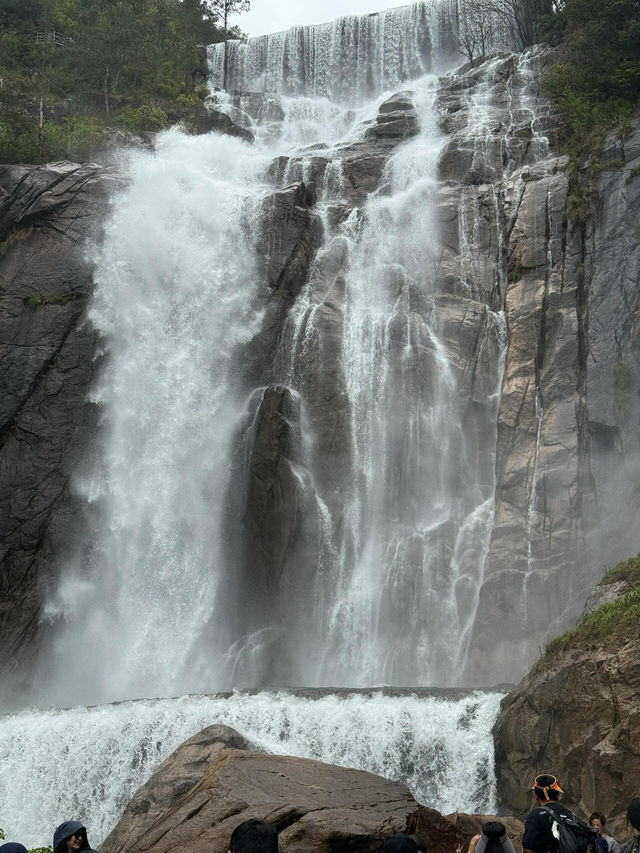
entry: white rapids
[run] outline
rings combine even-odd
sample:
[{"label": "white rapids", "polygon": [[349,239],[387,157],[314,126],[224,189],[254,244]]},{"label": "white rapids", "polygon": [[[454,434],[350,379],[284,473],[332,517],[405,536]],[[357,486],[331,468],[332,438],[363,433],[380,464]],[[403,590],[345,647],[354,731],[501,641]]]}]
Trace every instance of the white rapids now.
[{"label": "white rapids", "polygon": [[222,723],[237,729],[263,751],[311,758],[369,771],[406,782],[417,799],[442,811],[491,812],[494,807],[493,747],[490,733],[503,693],[473,693],[454,699],[409,695],[343,693],[310,698],[283,692],[237,693],[224,697],[190,696],[51,711],[30,710],[0,718],[0,795],[2,827],[8,839],[17,839],[29,847],[50,845],[54,827],[70,817],[85,821],[94,847],[113,827],[135,791],[180,743],[208,725]]}]

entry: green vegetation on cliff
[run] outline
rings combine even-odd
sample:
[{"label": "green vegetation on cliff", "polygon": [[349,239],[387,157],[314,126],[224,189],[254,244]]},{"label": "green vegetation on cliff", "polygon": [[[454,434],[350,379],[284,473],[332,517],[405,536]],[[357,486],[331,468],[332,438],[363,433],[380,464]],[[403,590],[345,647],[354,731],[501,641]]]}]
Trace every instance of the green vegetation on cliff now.
[{"label": "green vegetation on cliff", "polygon": [[631,587],[640,586],[640,554],[619,563],[607,572],[603,577],[600,583],[601,586],[622,582],[627,584]]},{"label": "green vegetation on cliff", "polygon": [[0,162],[43,162],[56,157],[84,156],[106,124],[131,131],[157,130],[167,125],[169,112],[199,105],[206,94],[206,67],[201,46],[224,38],[222,30],[216,25],[217,14],[205,0],[3,0],[0,10]]},{"label": "green vegetation on cliff", "polygon": [[538,671],[545,671],[559,654],[575,648],[579,648],[589,643],[597,643],[609,640],[624,640],[631,630],[634,634],[640,621],[640,554],[618,564],[606,573],[600,583],[601,587],[623,582],[629,590],[614,600],[603,604],[598,608],[582,617],[575,629],[566,632],[548,642],[543,655],[535,666]]},{"label": "green vegetation on cliff", "polygon": [[577,220],[584,220],[589,213],[593,191],[593,180],[600,166],[592,164],[588,174],[580,175],[580,168],[588,159],[594,160],[601,151],[606,134],[613,130],[624,131],[640,98],[640,0],[564,0],[556,14],[545,16],[539,20],[537,35],[540,40],[548,40],[560,47],[562,61],[556,63],[543,80],[543,90],[564,117],[566,124],[566,149],[570,156],[569,172],[571,179],[568,207],[570,216]]}]

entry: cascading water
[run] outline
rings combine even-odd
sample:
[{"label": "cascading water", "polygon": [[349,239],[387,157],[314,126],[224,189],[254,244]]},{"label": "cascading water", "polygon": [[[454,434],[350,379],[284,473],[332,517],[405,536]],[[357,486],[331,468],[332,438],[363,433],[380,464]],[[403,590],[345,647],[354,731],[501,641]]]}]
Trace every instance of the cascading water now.
[{"label": "cascading water", "polygon": [[[71,485],[85,518],[86,537],[69,549],[45,612],[51,636],[30,701],[66,705],[249,687],[311,686],[448,685],[460,684],[493,524],[497,414],[506,342],[501,202],[494,187],[486,199],[466,187],[458,207],[459,257],[446,270],[438,207],[444,203],[437,163],[445,141],[435,114],[436,72],[451,64],[456,41],[454,8],[464,20],[464,4],[433,0],[370,16],[278,34],[230,47],[230,84],[250,92],[218,96],[218,105],[254,130],[257,145],[218,135],[192,138],[173,130],[159,137],[155,153],[132,154],[125,167],[128,180],[114,199],[101,245],[95,249],[96,289],[89,317],[100,338],[104,360],[91,396],[101,416],[95,442]],[[49,762],[81,719],[105,757],[99,773],[118,780],[99,820],[104,833],[137,786],[173,747],[203,725],[226,721],[267,748],[351,764],[410,781],[417,796],[442,809],[490,810],[476,794],[492,767],[490,732],[499,697],[464,699],[455,706],[425,700],[325,697],[312,706],[288,695],[265,693],[224,699],[199,697],[70,711],[32,712],[0,719],[0,757],[19,767],[16,744],[35,736],[51,740]],[[491,66],[468,101],[474,161],[495,160],[504,170],[505,150],[489,150]],[[279,563],[263,573],[264,543],[245,549],[255,525],[245,506],[252,500],[277,507],[269,523],[290,527],[290,539],[275,542]],[[276,197],[295,198],[287,217],[307,217],[308,231],[282,259],[275,286],[266,270],[283,249]],[[103,792],[92,778],[78,800],[66,801],[61,775],[35,834],[39,843],[60,809],[88,809]],[[274,320],[273,292],[288,275],[307,237],[314,255],[300,289],[278,293],[280,320]],[[400,102],[413,139],[376,139],[380,109],[392,95],[391,118]],[[439,801],[428,798],[416,766],[443,776]],[[488,259],[496,266],[489,291],[476,286],[477,270]],[[280,322],[273,358],[260,336]],[[273,476],[268,501],[250,490]],[[486,216],[495,224],[496,242],[483,241]],[[210,53],[214,77],[219,83],[221,52]],[[277,503],[288,489],[292,518]],[[341,740],[332,721],[350,719]],[[474,339],[464,360],[458,338]]]},{"label": "cascading water", "polygon": [[[87,507],[88,542],[69,557],[61,581],[44,614],[49,620],[64,620],[64,629],[55,639],[52,651],[68,675],[56,672],[47,699],[69,704],[69,679],[73,684],[73,701],[90,701],[196,690],[208,684],[208,653],[202,632],[213,612],[220,559],[222,491],[239,403],[234,378],[236,349],[254,333],[259,316],[255,309],[256,277],[248,221],[264,190],[252,182],[264,162],[262,155],[223,136],[191,138],[174,131],[162,136],[155,154],[134,155],[129,166],[131,183],[119,198],[96,257],[95,296],[89,318],[102,335],[110,354],[92,395],[102,414],[96,458],[74,476],[74,488]],[[237,252],[237,241],[244,233],[248,250]]]},{"label": "cascading water", "polygon": [[[455,363],[449,300],[438,286],[437,160],[443,143],[433,108],[436,78],[423,74],[409,92],[417,136],[390,150],[365,141],[386,92],[351,111],[314,96],[328,56],[318,51],[298,82],[305,93],[269,101],[265,122],[277,114],[276,130],[253,147],[219,135],[191,139],[174,130],[160,138],[156,154],[135,153],[127,166],[131,178],[116,200],[96,257],[96,292],[89,316],[103,339],[106,358],[92,397],[102,413],[98,442],[73,484],[87,518],[86,540],[70,554],[44,614],[54,625],[50,653],[45,659],[39,700],[66,704],[275,684],[356,686],[460,683],[461,664],[493,518],[495,419],[501,376],[497,359],[484,407],[470,406],[465,369]],[[273,370],[262,388],[247,380],[242,361],[260,329],[267,291],[261,254],[280,250],[264,218],[271,202],[274,157],[287,145],[307,145],[310,133],[323,135],[311,147],[288,149],[280,183],[318,181],[315,209],[324,238],[307,283],[289,310]],[[287,461],[289,482],[299,495],[298,535],[274,580],[250,571],[238,543],[247,531],[227,510],[246,490],[261,414],[274,382],[291,396],[282,409],[297,448]],[[368,91],[360,66],[365,55],[389,72],[373,79],[374,88],[421,73],[419,44],[431,43],[431,63],[446,63],[452,37],[451,5],[435,0],[364,19],[344,19],[331,29],[334,54],[339,41],[346,56],[355,32],[371,34],[351,71],[352,102],[361,102]],[[503,321],[461,277],[462,294],[481,326],[482,348],[497,352],[504,348]],[[342,422],[329,449],[323,445],[314,393],[329,382],[343,398]],[[354,153],[376,158],[382,169],[376,193],[349,201],[349,159]],[[323,42],[327,27],[306,28],[304,38]],[[341,326],[337,342],[333,319],[328,337],[326,312],[330,307]],[[274,588],[249,605],[255,586]],[[289,72],[280,64],[281,84]]]}]

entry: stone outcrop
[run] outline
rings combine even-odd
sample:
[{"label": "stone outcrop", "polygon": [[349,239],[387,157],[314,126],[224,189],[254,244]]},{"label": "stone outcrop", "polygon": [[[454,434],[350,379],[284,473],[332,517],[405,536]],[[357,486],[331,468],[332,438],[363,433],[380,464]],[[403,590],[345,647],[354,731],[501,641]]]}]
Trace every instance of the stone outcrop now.
[{"label": "stone outcrop", "polygon": [[[223,725],[211,725],[184,743],[160,765],[148,782],[139,789],[127,807],[120,821],[100,846],[105,853],[169,853],[187,848],[195,853],[226,853],[231,832],[238,824],[252,817],[273,822],[279,833],[279,850],[285,853],[325,853],[348,850],[360,853],[377,853],[385,839],[397,831],[420,832],[427,838],[430,853],[449,853],[480,830],[482,823],[496,816],[455,814],[446,818],[433,809],[418,805],[404,785],[366,772],[288,756],[276,756],[256,752],[239,733]],[[504,821],[519,853],[522,824],[514,818],[498,818]]]},{"label": "stone outcrop", "polygon": [[244,820],[253,817],[270,821],[279,829],[279,850],[306,853],[341,849],[378,851],[385,837],[405,828],[409,817],[418,807],[403,784],[388,781],[369,773],[323,764],[313,760],[249,752],[240,746],[240,736],[220,726],[213,726],[188,741],[163,763],[148,783],[136,794],[119,823],[101,846],[106,853],[168,853],[173,850],[188,849],[196,853],[225,853],[232,830]]},{"label": "stone outcrop", "polygon": [[413,92],[400,92],[395,94],[381,104],[375,122],[365,132],[365,139],[371,139],[377,141],[388,139],[402,139],[409,138],[418,134],[420,130],[418,116],[412,101]]},{"label": "stone outcrop", "polygon": [[0,365],[1,384],[0,405],[0,617],[0,669],[11,670],[18,653],[31,650],[41,609],[43,588],[49,580],[53,558],[61,545],[62,531],[73,525],[75,514],[67,498],[66,487],[84,439],[91,414],[85,397],[94,371],[95,334],[82,319],[92,287],[92,271],[85,257],[86,240],[97,236],[108,192],[117,184],[115,176],[97,166],[63,163],[40,167],[0,167]]},{"label": "stone outcrop", "polygon": [[[537,48],[525,57],[498,58],[447,79],[438,95],[443,130],[452,135],[440,163],[442,178],[464,186],[458,212],[474,220],[475,242],[505,266],[500,275],[508,338],[498,422],[495,519],[465,673],[467,683],[494,683],[517,678],[524,664],[533,662],[537,647],[576,621],[603,562],[613,562],[637,550],[637,538],[616,489],[628,487],[636,469],[636,436],[630,436],[627,418],[638,400],[634,390],[640,366],[632,329],[640,317],[633,290],[638,278],[638,247],[632,224],[640,201],[640,186],[625,181],[638,157],[638,126],[621,142],[611,138],[602,159],[626,163],[623,170],[604,170],[599,185],[599,206],[588,223],[570,221],[566,212],[568,185],[565,159],[553,154],[559,128],[537,87],[554,56]],[[471,279],[491,302],[492,261],[470,252]],[[459,257],[453,209],[445,231],[445,247]],[[619,361],[619,394],[624,396],[625,417],[616,414],[614,372]],[[599,259],[613,250],[616,260],[601,265]],[[498,219],[491,223],[490,204],[498,205]],[[521,99],[518,109],[508,107],[516,93]],[[496,637],[494,616],[500,613],[500,628]],[[470,111],[470,102],[486,107]],[[626,491],[627,507],[634,501]],[[491,247],[501,241],[501,252]]]},{"label": "stone outcrop", "polygon": [[[625,812],[628,801],[638,793],[640,781],[640,640],[634,624],[599,638],[598,632],[587,625],[550,649],[515,689],[504,698],[494,730],[498,787],[502,807],[523,817],[531,806],[530,783],[538,772],[552,772],[558,777],[565,793],[564,802],[585,818],[595,809],[608,815],[607,828],[615,838],[623,839],[628,835]],[[605,578],[598,590],[598,599],[610,599],[617,589],[627,590],[630,586],[625,580],[611,583]]]},{"label": "stone outcrop", "polygon": [[252,144],[254,141],[254,136],[249,130],[233,122],[227,114],[217,110],[212,109],[197,117],[195,124],[195,132],[202,133],[213,131],[239,138]]}]

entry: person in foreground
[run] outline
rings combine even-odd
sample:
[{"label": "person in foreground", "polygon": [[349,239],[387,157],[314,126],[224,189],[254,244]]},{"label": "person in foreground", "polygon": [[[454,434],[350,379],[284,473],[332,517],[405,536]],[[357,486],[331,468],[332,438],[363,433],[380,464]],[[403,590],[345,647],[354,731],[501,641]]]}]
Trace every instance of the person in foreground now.
[{"label": "person in foreground", "polygon": [[640,853],[640,796],[631,800],[627,808],[626,815],[628,824],[633,828],[634,832],[633,838],[622,847],[621,853]]},{"label": "person in foreground", "polygon": [[97,853],[97,851],[93,851],[88,841],[86,829],[84,825],[78,821],[66,821],[58,826],[54,833],[53,844],[53,853]]},{"label": "person in foreground", "polygon": [[229,845],[229,853],[278,853],[278,835],[275,826],[263,820],[255,819],[249,819],[237,826],[232,833]]},{"label": "person in foreground", "polygon": [[[512,842],[508,836],[506,828],[502,822],[498,821],[488,821],[483,824],[481,833],[472,837],[467,853],[515,853],[515,849]],[[462,847],[460,844],[457,850],[462,851]]]},{"label": "person in foreground", "polygon": [[559,843],[552,830],[553,820],[547,809],[549,809],[558,817],[564,816],[571,819],[575,817],[572,812],[559,804],[560,796],[564,793],[557,781],[555,776],[548,774],[541,774],[535,778],[532,788],[536,806],[529,814],[526,820],[522,841],[523,853],[559,853]]},{"label": "person in foreground", "polygon": [[417,853],[426,853],[426,842],[422,835],[418,833],[411,834],[399,832],[384,841],[382,848],[382,853]]},{"label": "person in foreground", "polygon": [[600,812],[593,812],[589,818],[589,825],[606,841],[608,853],[620,853],[620,844],[611,836],[606,834],[605,830],[606,820],[605,815]]},{"label": "person in foreground", "polygon": [[16,842],[8,842],[0,845],[0,853],[28,853],[27,849],[21,844]]}]

